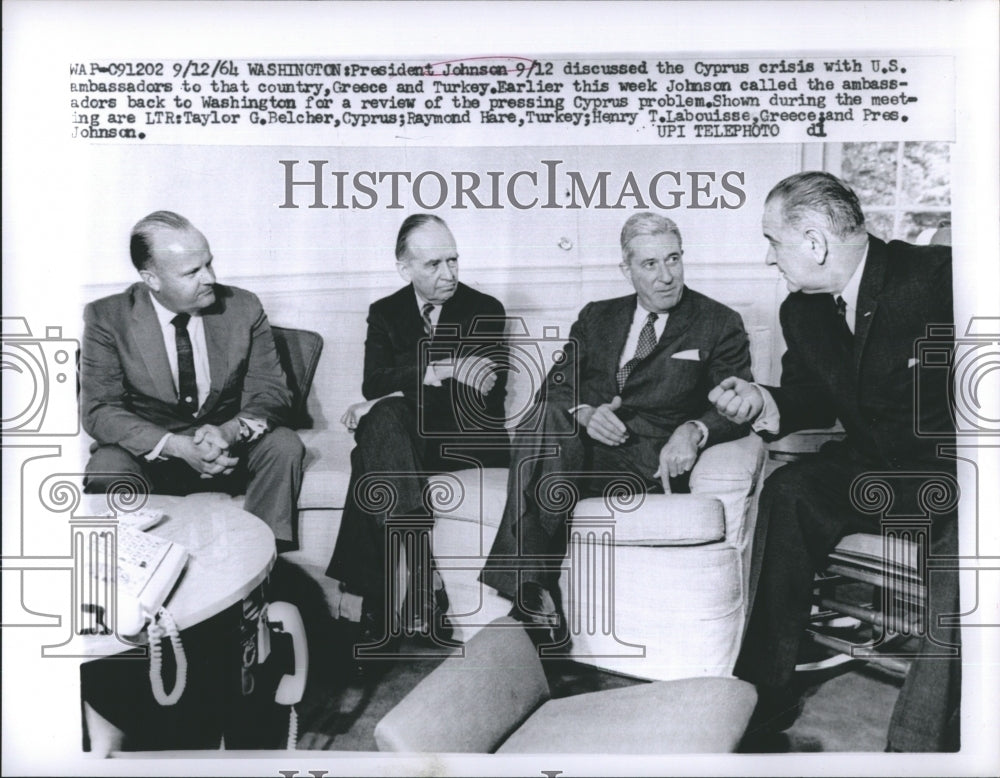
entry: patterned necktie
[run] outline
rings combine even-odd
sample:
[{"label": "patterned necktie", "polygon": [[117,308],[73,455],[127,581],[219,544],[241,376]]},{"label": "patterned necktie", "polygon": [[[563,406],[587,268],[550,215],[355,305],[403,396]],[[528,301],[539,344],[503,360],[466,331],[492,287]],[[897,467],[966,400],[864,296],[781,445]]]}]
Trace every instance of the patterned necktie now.
[{"label": "patterned necktie", "polygon": [[422,307],[422,316],[424,324],[424,328],[425,334],[430,338],[433,334],[433,324],[430,315],[435,306],[430,303],[425,303]]},{"label": "patterned necktie", "polygon": [[657,313],[650,313],[640,333],[634,357],[619,369],[617,376],[619,391],[623,388],[630,374],[636,366],[652,352],[656,344],[656,338],[654,324],[658,317]]},{"label": "patterned necktie", "polygon": [[175,329],[175,339],[177,355],[178,375],[178,406],[181,412],[193,416],[197,411],[198,405],[197,401],[198,393],[195,372],[193,350],[187,327],[191,315],[184,313],[178,313],[171,321]]}]

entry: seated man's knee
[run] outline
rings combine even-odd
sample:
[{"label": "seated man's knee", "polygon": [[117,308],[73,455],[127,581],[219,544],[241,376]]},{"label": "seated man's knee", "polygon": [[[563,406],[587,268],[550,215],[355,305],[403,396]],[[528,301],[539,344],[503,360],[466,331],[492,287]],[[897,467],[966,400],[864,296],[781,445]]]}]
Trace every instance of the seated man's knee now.
[{"label": "seated man's knee", "polygon": [[816,482],[816,478],[822,478],[823,474],[816,469],[813,462],[792,462],[777,469],[768,476],[764,484],[761,500],[770,499],[794,499],[810,489]]},{"label": "seated man's knee", "polygon": [[356,439],[361,436],[381,435],[386,432],[403,429],[413,424],[414,413],[410,403],[403,397],[387,397],[377,402],[361,419],[355,434]]},{"label": "seated man's knee", "polygon": [[304,457],[305,448],[300,437],[295,431],[285,427],[276,427],[261,438],[257,445],[260,454],[269,458],[294,463],[300,463]]},{"label": "seated man's knee", "polygon": [[[94,450],[86,467],[86,474],[84,480],[84,492],[94,494],[99,494],[114,490],[126,484],[134,488],[138,483],[137,478],[142,479],[144,475],[142,466],[134,456],[122,447],[115,445],[103,445]],[[150,486],[147,491],[152,491]]]}]

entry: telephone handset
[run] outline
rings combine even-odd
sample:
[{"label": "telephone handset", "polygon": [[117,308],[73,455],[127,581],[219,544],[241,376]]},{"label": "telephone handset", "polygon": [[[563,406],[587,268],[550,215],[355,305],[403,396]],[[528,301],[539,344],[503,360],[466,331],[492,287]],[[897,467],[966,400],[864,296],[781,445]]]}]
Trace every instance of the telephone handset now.
[{"label": "telephone handset", "polygon": [[[178,630],[170,613],[161,606],[149,626],[147,633],[149,638],[150,660],[149,677],[154,698],[161,706],[170,706],[176,704],[184,692],[187,676],[187,661]],[[165,690],[162,678],[162,653],[161,642],[165,636],[171,642],[176,664],[176,673],[174,687],[169,693]]]},{"label": "telephone handset", "polygon": [[185,548],[170,541],[123,524],[118,527],[117,538],[117,633],[123,636],[133,636],[139,634],[146,622],[155,616],[169,595],[185,567],[189,554]]},{"label": "telephone handset", "polygon": [[[161,705],[174,705],[180,698],[185,688],[187,663],[176,624],[168,611],[162,607],[183,572],[189,555],[183,546],[143,531],[163,519],[162,511],[139,511],[119,514],[115,550],[115,630],[120,637],[135,638],[149,621],[150,678],[153,695]],[[92,584],[84,590],[99,599],[111,577],[109,561],[106,554],[92,554],[88,576]],[[172,690],[167,694],[162,681],[162,639],[170,639],[177,666],[176,681]],[[82,607],[85,613],[104,611],[98,602],[83,602]]]}]

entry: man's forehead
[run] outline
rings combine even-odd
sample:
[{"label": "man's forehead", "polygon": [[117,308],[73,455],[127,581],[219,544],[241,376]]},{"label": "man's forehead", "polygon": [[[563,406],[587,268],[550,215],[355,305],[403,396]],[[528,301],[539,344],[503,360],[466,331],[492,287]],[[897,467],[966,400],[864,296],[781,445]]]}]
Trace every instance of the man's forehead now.
[{"label": "man's forehead", "polygon": [[782,227],[783,223],[782,208],[782,203],[775,198],[766,202],[762,216],[762,227],[765,233],[772,233]]},{"label": "man's forehead", "polygon": [[677,236],[671,233],[653,233],[655,234],[639,235],[632,239],[627,245],[627,254],[634,256],[651,256],[661,254],[670,254],[681,253],[680,242]]},{"label": "man's forehead", "polygon": [[455,241],[449,229],[441,224],[430,222],[413,230],[407,238],[407,247],[412,251],[432,252],[437,253],[442,251],[455,252]]},{"label": "man's forehead", "polygon": [[207,241],[199,231],[194,229],[172,229],[168,228],[157,230],[151,234],[151,250],[169,256],[179,256],[199,252],[205,252],[209,250]]}]

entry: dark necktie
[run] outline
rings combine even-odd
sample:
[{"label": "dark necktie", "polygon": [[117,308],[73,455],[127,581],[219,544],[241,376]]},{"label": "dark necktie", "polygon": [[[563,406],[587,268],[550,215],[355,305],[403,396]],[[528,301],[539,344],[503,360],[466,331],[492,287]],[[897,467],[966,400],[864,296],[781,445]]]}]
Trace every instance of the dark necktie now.
[{"label": "dark necktie", "polygon": [[178,313],[171,321],[175,329],[175,339],[177,355],[178,375],[178,406],[181,412],[193,416],[197,412],[198,404],[197,400],[198,396],[192,345],[187,328],[190,315],[185,313]]},{"label": "dark necktie", "polygon": [[656,344],[656,338],[654,324],[658,317],[657,313],[650,313],[640,333],[634,356],[619,369],[617,376],[619,391],[623,388],[630,374],[636,366],[652,352]]},{"label": "dark necktie", "polygon": [[422,307],[422,316],[424,324],[424,328],[425,334],[429,337],[433,336],[433,324],[430,315],[434,308],[434,305],[430,303],[425,303]]},{"label": "dark necktie", "polygon": [[844,325],[845,330],[853,337],[853,333],[846,319],[847,311],[847,306],[846,302],[842,296],[838,295],[835,299],[836,308],[839,316]]}]

